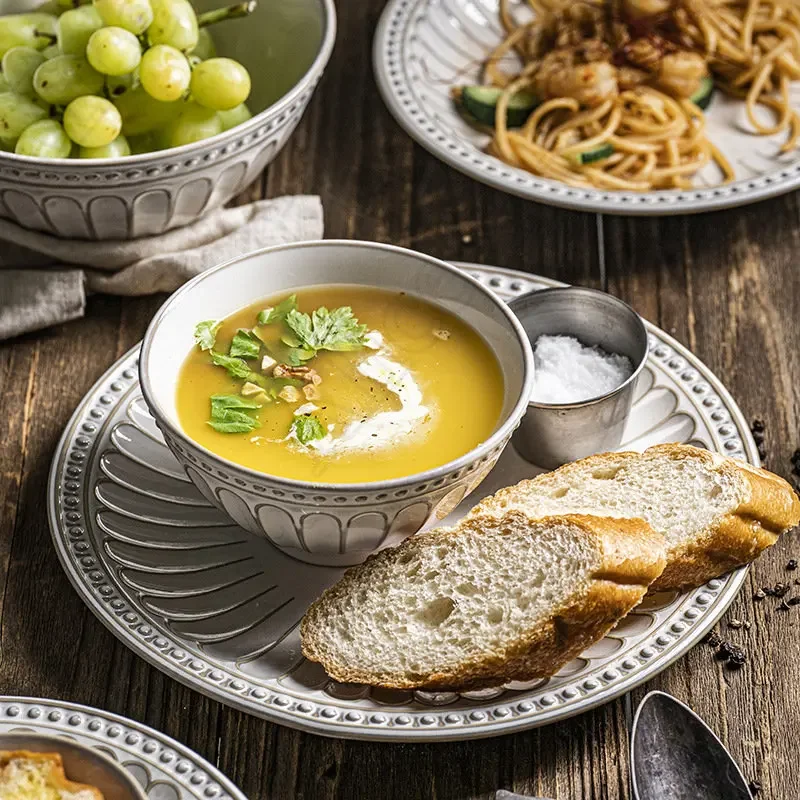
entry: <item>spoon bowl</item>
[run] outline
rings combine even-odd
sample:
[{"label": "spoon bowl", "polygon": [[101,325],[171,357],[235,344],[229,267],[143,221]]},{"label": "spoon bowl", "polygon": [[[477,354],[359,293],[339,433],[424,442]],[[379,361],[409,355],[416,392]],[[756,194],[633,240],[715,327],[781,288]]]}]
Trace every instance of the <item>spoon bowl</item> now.
[{"label": "spoon bowl", "polygon": [[655,691],[648,694],[641,703],[634,718],[631,739],[631,761],[633,794],[636,800],[753,800],[747,782],[732,756],[712,730],[689,707],[667,694]]}]

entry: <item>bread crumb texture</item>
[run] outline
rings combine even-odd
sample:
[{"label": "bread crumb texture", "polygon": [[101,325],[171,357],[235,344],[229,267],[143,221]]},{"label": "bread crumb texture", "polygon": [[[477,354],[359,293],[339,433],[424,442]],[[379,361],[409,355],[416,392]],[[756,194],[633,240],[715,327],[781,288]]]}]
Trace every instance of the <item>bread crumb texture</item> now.
[{"label": "bread crumb texture", "polygon": [[535,516],[578,513],[626,518],[640,517],[667,539],[667,568],[653,586],[657,590],[697,586],[753,559],[800,521],[800,501],[788,483],[771,472],[688,445],[668,444],[652,447],[642,454],[630,452],[599,454],[564,466],[552,472],[502,490],[480,503],[471,514],[502,513],[518,507]]},{"label": "bread crumb texture", "polygon": [[514,510],[502,515],[474,516],[452,529],[441,529],[411,538],[397,548],[383,551],[349,571],[310,608],[301,626],[304,654],[321,663],[336,680],[397,687],[476,688],[549,675],[602,635],[643,597],[648,585],[664,566],[664,542],[643,521],[599,521],[575,517],[534,520],[522,510]]}]

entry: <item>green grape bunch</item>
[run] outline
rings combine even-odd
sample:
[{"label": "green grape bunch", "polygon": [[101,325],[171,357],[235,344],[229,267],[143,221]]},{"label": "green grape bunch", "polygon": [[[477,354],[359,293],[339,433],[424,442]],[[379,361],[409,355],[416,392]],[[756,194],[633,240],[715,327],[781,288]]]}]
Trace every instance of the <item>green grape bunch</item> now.
[{"label": "green grape bunch", "polygon": [[222,21],[244,17],[254,12],[256,0],[197,14],[188,0],[48,0],[34,12],[0,16],[0,149],[31,157],[98,159],[117,158],[190,144],[222,133],[249,120],[252,115],[246,104],[251,88],[251,78],[243,64],[219,54],[209,27]]}]

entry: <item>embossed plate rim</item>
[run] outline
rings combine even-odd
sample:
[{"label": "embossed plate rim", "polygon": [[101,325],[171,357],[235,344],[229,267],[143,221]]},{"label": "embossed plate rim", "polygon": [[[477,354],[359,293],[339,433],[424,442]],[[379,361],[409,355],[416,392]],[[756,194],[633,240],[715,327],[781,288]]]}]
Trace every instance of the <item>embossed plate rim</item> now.
[{"label": "embossed plate rim", "polygon": [[389,0],[382,13],[373,40],[373,69],[380,92],[387,107],[400,126],[419,144],[444,163],[475,180],[510,194],[545,204],[570,209],[611,214],[649,216],[664,216],[712,211],[745,205],[788,193],[800,187],[800,159],[778,166],[773,170],[728,184],[684,190],[670,190],[643,192],[611,191],[575,188],[553,180],[544,179],[518,168],[509,166],[453,135],[420,98],[408,73],[409,57],[408,42],[416,33],[417,26],[424,23],[431,5],[442,0]]},{"label": "embossed plate rim", "polygon": [[[133,634],[110,607],[92,587],[70,551],[67,533],[60,517],[62,494],[61,477],[70,443],[79,425],[86,420],[88,407],[104,393],[103,388],[117,372],[129,372],[128,381],[136,381],[136,370],[131,365],[139,345],[126,352],[93,386],[70,419],[55,452],[48,485],[48,512],[54,545],[68,578],[84,601],[107,628],[146,661],[178,681],[215,700],[267,720],[312,733],[363,740],[403,741],[458,740],[488,737],[537,727],[574,716],[613,700],[653,677],[683,655],[717,622],[737,594],[748,572],[744,568],[729,575],[724,584],[715,580],[706,585],[717,596],[699,601],[703,588],[687,596],[666,621],[683,626],[668,641],[655,643],[662,635],[654,632],[637,645],[640,656],[633,666],[616,672],[608,665],[601,681],[583,676],[580,689],[560,687],[564,697],[560,703],[555,696],[531,688],[529,702],[525,694],[487,699],[468,712],[460,708],[456,725],[444,719],[455,711],[445,707],[405,711],[401,705],[381,712],[383,723],[371,722],[369,713],[360,713],[356,705],[344,708],[333,720],[322,715],[334,701],[320,701],[314,689],[292,693],[282,687],[276,690],[245,676],[223,680],[225,675],[203,678],[160,651],[164,648]],[[753,464],[759,465],[756,447],[742,412],[718,378],[689,350],[657,327],[647,322],[648,333],[662,343],[699,375],[717,397],[735,427],[744,455]],[[522,293],[536,286],[563,286],[561,282],[518,271],[463,262],[454,263],[484,281],[503,278],[511,282],[510,291]],[[243,691],[251,683],[265,687],[256,698]],[[177,640],[169,631],[159,626],[161,640]],[[699,416],[698,399],[684,392]],[[441,725],[420,722],[423,716]],[[109,400],[106,407],[113,410],[116,401]],[[173,646],[170,651],[181,651],[182,644]],[[131,606],[146,618],[153,616]],[[280,697],[283,705],[273,702]]]},{"label": "embossed plate rim", "polygon": [[[31,729],[40,734],[77,736],[95,741],[90,746],[122,752],[164,773],[178,772],[177,765],[187,763],[193,768],[169,777],[180,798],[190,796],[200,800],[247,800],[246,796],[217,768],[189,747],[166,734],[142,723],[112,712],[82,704],[46,698],[0,695],[0,734],[19,729]],[[36,708],[61,712],[62,717],[56,720],[29,715]],[[122,728],[117,735],[111,735],[106,728],[94,730],[88,726],[98,720]],[[124,740],[132,733],[141,737],[135,742],[129,743]],[[83,717],[79,724],[70,724],[70,718],[76,715]],[[154,742],[158,747],[149,753],[144,750]],[[161,760],[161,755],[168,753],[172,755],[167,761]],[[192,784],[194,775],[201,775],[198,783]],[[202,780],[203,776],[210,778],[212,782]],[[118,759],[124,767],[125,761]]]}]

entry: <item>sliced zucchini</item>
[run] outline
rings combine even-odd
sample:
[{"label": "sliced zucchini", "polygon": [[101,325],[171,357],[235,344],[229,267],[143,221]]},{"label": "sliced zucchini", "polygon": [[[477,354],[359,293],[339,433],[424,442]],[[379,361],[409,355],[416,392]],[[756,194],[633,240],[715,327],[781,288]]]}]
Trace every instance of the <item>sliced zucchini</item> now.
[{"label": "sliced zucchini", "polygon": [[[496,117],[496,110],[497,104],[504,91],[500,88],[489,86],[476,85],[463,87],[454,93],[455,100],[477,121],[483,124],[494,126]],[[506,115],[507,125],[511,127],[522,127],[532,112],[540,102],[532,93],[524,91],[514,93],[510,96]]]},{"label": "sliced zucchini", "polygon": [[701,81],[700,88],[691,96],[690,100],[702,110],[707,109],[711,102],[714,92],[714,82],[712,76],[705,76]]},{"label": "sliced zucchini", "polygon": [[583,165],[593,163],[610,157],[614,152],[614,148],[610,143],[605,143],[585,151],[571,154],[569,157],[573,162],[579,165]]}]

